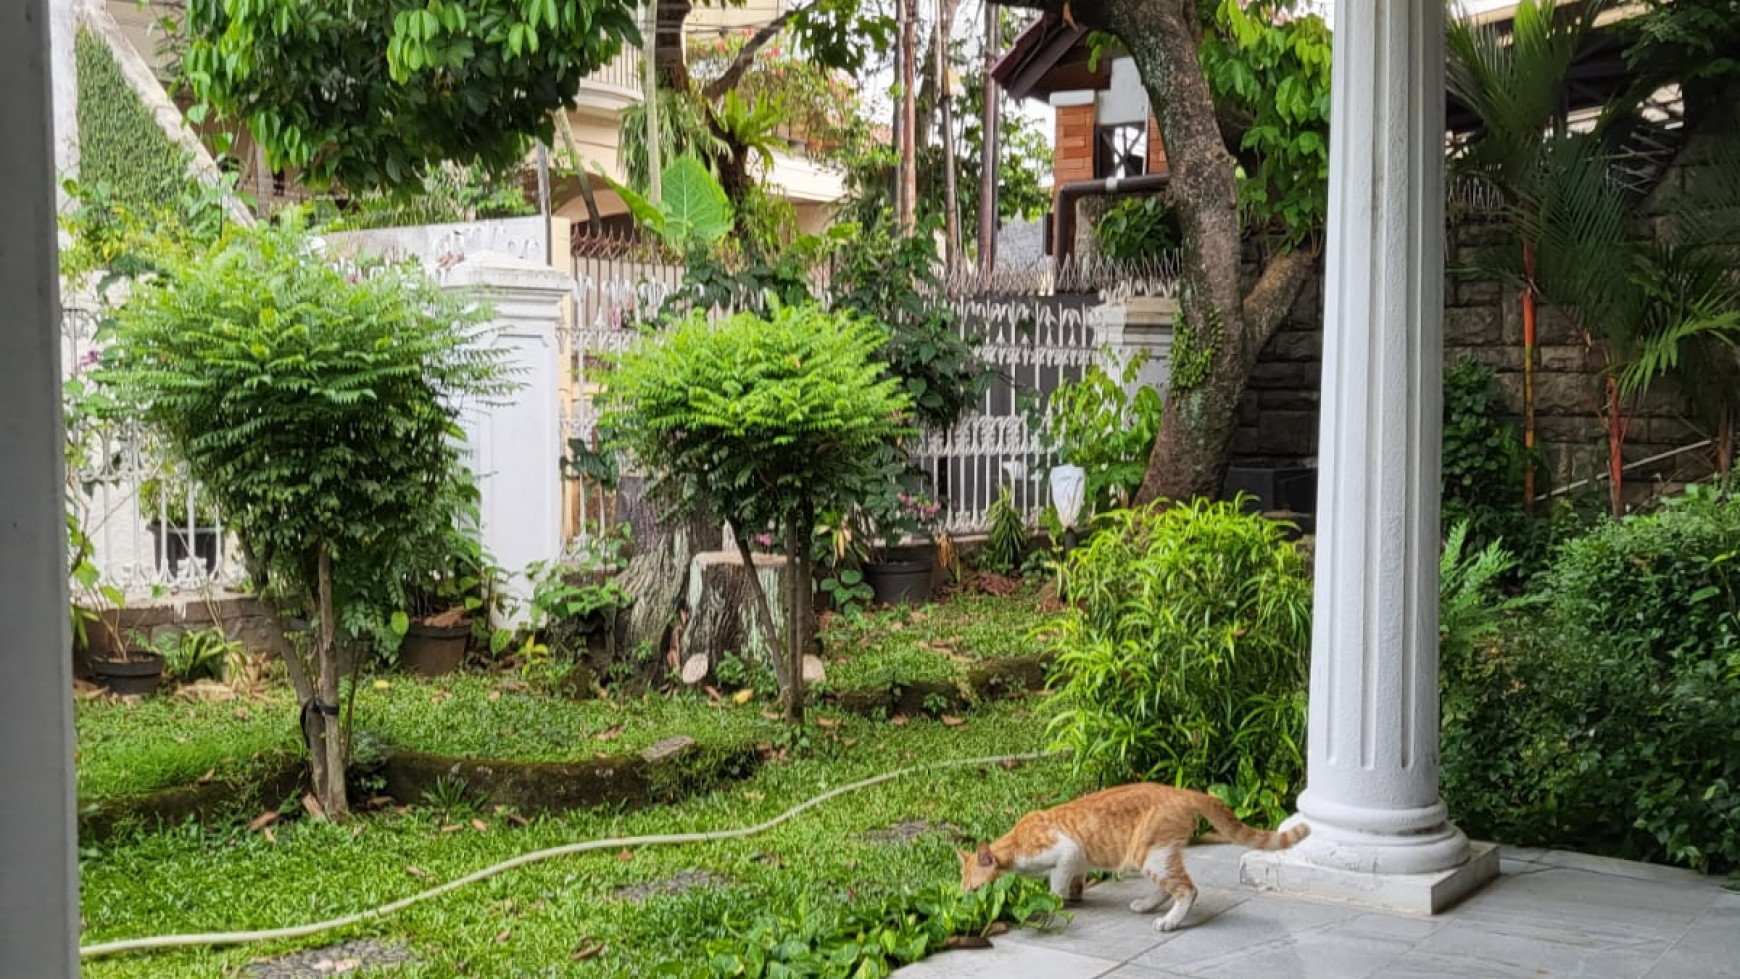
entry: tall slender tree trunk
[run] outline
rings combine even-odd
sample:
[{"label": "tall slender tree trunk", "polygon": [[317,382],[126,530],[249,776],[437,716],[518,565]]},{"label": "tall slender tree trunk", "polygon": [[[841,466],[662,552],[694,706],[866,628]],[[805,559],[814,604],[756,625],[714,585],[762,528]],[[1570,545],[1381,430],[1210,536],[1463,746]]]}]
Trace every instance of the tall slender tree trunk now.
[{"label": "tall slender tree trunk", "polygon": [[1605,379],[1607,407],[1608,471],[1610,482],[1610,514],[1616,519],[1623,517],[1625,512],[1624,497],[1624,462],[1623,451],[1626,434],[1626,419],[1622,404],[1617,376],[1610,369]]},{"label": "tall slender tree trunk", "polygon": [[899,223],[903,232],[910,234],[916,229],[916,152],[917,148],[916,117],[916,31],[917,9],[916,0],[898,0],[901,12],[901,75],[900,184],[901,189]]},{"label": "tall slender tree trunk", "polygon": [[804,719],[804,689],[803,662],[809,631],[811,576],[809,568],[809,542],[806,530],[815,525],[811,508],[806,506],[791,515],[787,522],[787,544],[786,583],[788,595],[786,633],[787,674],[791,679],[786,689],[784,719],[788,724],[801,725]]},{"label": "tall slender tree trunk", "polygon": [[997,57],[999,12],[994,4],[985,2],[984,68],[982,129],[980,169],[978,245],[980,270],[983,277],[988,278],[995,269],[996,239],[998,227],[998,210],[996,169],[1000,158],[999,145],[1000,130],[998,85],[992,73]]},{"label": "tall slender tree trunk", "polygon": [[318,677],[316,684],[314,729],[316,733],[312,770],[315,794],[327,818],[336,818],[349,813],[345,784],[347,761],[339,707],[339,656],[330,551],[322,544],[317,556],[317,590],[318,622],[316,662]]},{"label": "tall slender tree trunk", "polygon": [[943,153],[945,213],[945,258],[947,270],[952,273],[958,266],[961,244],[961,234],[957,180],[956,145],[953,112],[953,94],[949,79],[949,51],[956,0],[938,0],[936,55],[937,96],[939,101],[940,133]]},{"label": "tall slender tree trunk", "polygon": [[1537,496],[1536,477],[1536,424],[1534,380],[1537,340],[1537,313],[1535,287],[1535,250],[1532,242],[1524,241],[1523,248],[1525,283],[1521,294],[1523,343],[1523,435],[1525,455],[1524,486],[1524,507],[1532,511]]},{"label": "tall slender tree trunk", "polygon": [[1716,440],[1716,465],[1718,473],[1726,475],[1732,471],[1735,445],[1735,420],[1733,412],[1725,409],[1719,422]]}]

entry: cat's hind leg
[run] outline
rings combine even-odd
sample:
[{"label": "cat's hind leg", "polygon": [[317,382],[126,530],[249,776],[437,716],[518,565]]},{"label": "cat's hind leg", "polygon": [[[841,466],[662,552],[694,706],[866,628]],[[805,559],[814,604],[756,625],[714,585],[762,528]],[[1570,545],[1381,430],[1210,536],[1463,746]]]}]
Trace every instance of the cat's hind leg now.
[{"label": "cat's hind leg", "polygon": [[[1197,897],[1197,889],[1185,869],[1182,856],[1183,846],[1159,846],[1151,849],[1143,867],[1145,874],[1156,884],[1157,894],[1163,892],[1172,896],[1173,902],[1169,912],[1155,921],[1156,931],[1169,932],[1182,927]],[[1156,899],[1154,906],[1159,907]]]},{"label": "cat's hind leg", "polygon": [[1132,912],[1140,914],[1150,913],[1161,907],[1170,896],[1165,885],[1163,870],[1166,862],[1165,854],[1169,847],[1159,846],[1151,849],[1143,862],[1142,868],[1144,875],[1155,885],[1152,893],[1131,901],[1129,907]]}]

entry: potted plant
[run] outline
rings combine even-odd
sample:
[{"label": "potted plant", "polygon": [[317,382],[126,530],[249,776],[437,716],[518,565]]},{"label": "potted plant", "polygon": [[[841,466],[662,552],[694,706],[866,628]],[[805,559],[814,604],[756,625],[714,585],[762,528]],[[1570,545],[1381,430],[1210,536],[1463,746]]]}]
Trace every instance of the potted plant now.
[{"label": "potted plant", "polygon": [[216,573],[218,558],[220,532],[216,509],[203,489],[195,487],[180,473],[167,473],[141,481],[138,494],[141,513],[147,522],[155,542],[154,554],[157,568],[167,567],[170,575],[180,575],[183,566],[190,558],[202,565],[205,575]]},{"label": "potted plant", "polygon": [[[120,627],[121,614],[125,605],[125,595],[113,585],[98,585],[93,582],[85,588],[91,604],[78,610],[84,627],[78,631],[88,646],[90,667],[99,685],[113,694],[146,696],[156,692],[164,673],[166,659],[153,649],[147,637],[131,630],[123,636]],[[101,625],[101,632],[92,632],[88,626],[93,623]]]},{"label": "potted plant", "polygon": [[408,605],[398,657],[402,666],[423,676],[441,676],[457,670],[463,661],[476,632],[488,633],[490,616],[500,601],[496,585],[500,576],[487,557],[476,534],[457,525],[439,537],[406,590]]},{"label": "potted plant", "polygon": [[894,556],[894,548],[919,542],[933,542],[941,514],[941,504],[927,494],[907,486],[912,480],[889,480],[867,499],[861,501],[857,511],[862,525],[859,538],[867,549],[862,567],[864,581],[870,586],[875,603],[884,605],[919,604],[930,599],[936,563],[934,554],[927,551]]}]

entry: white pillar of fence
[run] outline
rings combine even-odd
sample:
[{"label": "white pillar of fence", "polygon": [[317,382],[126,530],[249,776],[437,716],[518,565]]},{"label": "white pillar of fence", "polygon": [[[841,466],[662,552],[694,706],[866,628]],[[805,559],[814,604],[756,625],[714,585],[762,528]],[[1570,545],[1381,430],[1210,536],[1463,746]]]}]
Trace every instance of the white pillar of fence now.
[{"label": "white pillar of fence", "polygon": [[558,329],[562,321],[562,300],[572,295],[572,279],[553,269],[501,253],[475,251],[444,272],[443,285],[461,292],[492,309],[490,341],[507,353],[507,366],[519,388],[499,403],[469,406],[464,420],[471,465],[478,476],[481,493],[481,528],[484,548],[509,575],[506,591],[514,601],[507,624],[523,624],[531,588],[525,569],[535,562],[555,562],[562,549],[561,416]]},{"label": "white pillar of fence", "polygon": [[1134,382],[1129,387],[1131,395],[1141,387],[1155,387],[1164,397],[1169,381],[1173,327],[1178,301],[1170,296],[1134,296],[1101,305],[1095,311],[1095,329],[1102,346],[1109,349],[1110,362],[1101,366],[1116,378],[1135,356],[1147,358],[1138,368]]}]

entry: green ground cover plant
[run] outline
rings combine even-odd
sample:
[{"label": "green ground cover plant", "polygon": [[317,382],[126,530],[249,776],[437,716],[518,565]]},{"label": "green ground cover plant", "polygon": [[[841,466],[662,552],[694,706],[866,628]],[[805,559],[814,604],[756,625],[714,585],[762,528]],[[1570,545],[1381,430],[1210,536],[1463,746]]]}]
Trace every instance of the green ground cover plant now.
[{"label": "green ground cover plant", "polygon": [[[1072,794],[1068,765],[1047,761],[1006,768],[963,768],[892,782],[815,810],[760,837],[739,841],[598,855],[536,865],[377,923],[305,942],[301,949],[365,935],[409,946],[417,958],[393,974],[411,979],[512,976],[587,976],[708,975],[714,950],[703,946],[724,936],[756,934],[771,907],[799,914],[855,899],[869,907],[946,901],[957,871],[954,838],[994,839],[1023,811],[1060,802]],[[345,826],[301,820],[277,826],[272,838],[238,828],[142,833],[86,850],[82,862],[86,942],[179,931],[275,926],[391,900],[528,850],[570,841],[620,835],[735,827],[762,820],[831,787],[916,762],[1032,750],[1044,745],[1044,716],[1024,706],[1003,703],[978,710],[960,727],[917,718],[901,728],[843,715],[806,750],[763,766],[752,778],[677,804],[625,813],[601,810],[537,817],[521,828],[507,814],[487,811],[477,817],[485,828],[442,833],[445,815],[431,807],[358,816]],[[292,949],[279,944],[246,949],[193,951],[88,962],[83,973],[96,979],[169,976],[203,979],[232,975],[250,961]],[[719,884],[637,898],[618,889],[667,881],[686,871],[707,871]],[[905,843],[880,840],[874,832],[916,820],[926,827]],[[980,927],[985,909],[942,908],[964,933]],[[898,944],[911,944],[919,934],[903,927],[893,934]],[[938,915],[916,910],[927,923]]]}]

